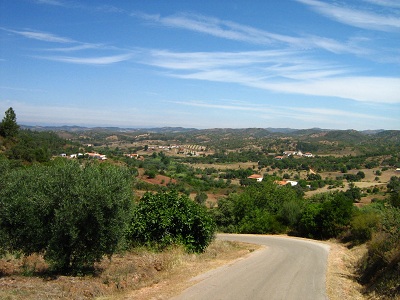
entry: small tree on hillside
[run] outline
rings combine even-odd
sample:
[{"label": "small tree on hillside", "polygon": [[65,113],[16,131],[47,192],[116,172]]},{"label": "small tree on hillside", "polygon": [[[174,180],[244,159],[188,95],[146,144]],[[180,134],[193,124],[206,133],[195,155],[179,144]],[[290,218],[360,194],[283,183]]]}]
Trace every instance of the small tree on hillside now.
[{"label": "small tree on hillside", "polygon": [[0,124],[0,135],[6,138],[12,138],[16,136],[18,134],[19,126],[16,121],[16,115],[12,107],[11,107],[5,112],[5,116]]}]

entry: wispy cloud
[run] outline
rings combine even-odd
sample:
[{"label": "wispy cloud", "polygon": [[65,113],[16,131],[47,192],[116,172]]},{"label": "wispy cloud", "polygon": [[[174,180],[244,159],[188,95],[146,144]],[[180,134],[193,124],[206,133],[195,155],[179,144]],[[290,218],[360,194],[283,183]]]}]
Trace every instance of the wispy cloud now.
[{"label": "wispy cloud", "polygon": [[385,121],[395,121],[391,118],[385,117],[367,114],[358,113],[345,110],[334,109],[318,108],[299,108],[301,107],[296,108],[290,107],[292,108],[285,108],[287,109],[303,113],[307,113],[308,115],[317,116],[321,116],[324,118],[328,117],[355,118],[374,120]]},{"label": "wispy cloud", "polygon": [[37,58],[48,60],[74,64],[95,65],[107,65],[116,63],[124,61],[126,61],[132,58],[132,54],[124,54],[120,55],[107,56],[97,57],[80,57],[58,56],[37,56]]},{"label": "wispy cloud", "polygon": [[242,105],[238,105],[234,103],[226,104],[218,104],[201,101],[170,101],[175,104],[196,107],[208,108],[217,109],[228,110],[245,111],[269,113],[274,111],[273,110],[264,106],[256,105],[252,105],[248,103]]},{"label": "wispy cloud", "polygon": [[46,51],[61,52],[72,52],[84,50],[93,49],[100,49],[105,47],[103,46],[98,44],[94,44],[82,43],[82,44],[75,46],[68,47],[52,48],[45,49]]},{"label": "wispy cloud", "polygon": [[[50,55],[31,55],[31,57],[47,60],[66,63],[88,65],[108,65],[129,60],[133,57],[132,51],[118,48],[101,44],[96,44],[77,41],[73,39],[56,35],[51,33],[31,30],[14,30],[0,27],[0,29],[15,34],[25,37],[25,38],[38,40],[43,42],[47,42],[61,44],[68,44],[64,47],[59,47],[43,49],[37,49],[43,51],[56,53],[65,52],[74,52],[86,50],[95,50],[84,57],[72,56]],[[106,50],[119,53],[126,52],[122,54],[108,55],[100,55],[100,52]]]},{"label": "wispy cloud", "polygon": [[62,6],[66,5],[61,1],[57,0],[37,0],[35,1],[39,4],[42,4],[58,6]]},{"label": "wispy cloud", "polygon": [[355,75],[357,70],[332,63],[315,60],[294,53],[290,51],[259,51],[228,53],[174,53],[166,51],[152,51],[144,63],[159,67],[168,70],[167,76],[171,76],[179,78],[232,83],[263,89],[275,92],[342,98],[363,102],[394,103],[400,103],[400,78],[371,76],[371,77]]},{"label": "wispy cloud", "polygon": [[[356,7],[340,6],[336,4],[332,4],[315,0],[295,0],[299,2],[307,5],[317,12],[325,16],[338,22],[360,28],[384,31],[400,31],[400,18],[394,14],[380,14],[365,10],[362,10],[362,7]],[[387,1],[371,0],[372,3],[388,6],[395,2]]]},{"label": "wispy cloud", "polygon": [[203,101],[173,101],[172,103],[185,106],[198,107],[215,110],[216,109],[226,111],[231,111],[252,112],[256,117],[271,119],[281,118],[306,121],[313,123],[319,122],[322,123],[339,124],[343,123],[343,119],[349,118],[362,120],[363,121],[396,121],[391,118],[375,115],[353,112],[347,110],[319,108],[317,103],[315,108],[305,108],[289,106],[259,105],[249,103],[251,102],[243,103],[237,103],[234,101],[219,103]]},{"label": "wispy cloud", "polygon": [[62,37],[51,33],[35,31],[33,30],[13,30],[5,28],[0,28],[1,29],[5,31],[9,32],[22,36],[26,38],[42,41],[46,42],[59,43],[76,43],[76,41],[72,39],[66,37]]},{"label": "wispy cloud", "polygon": [[355,76],[349,77],[345,76],[343,77],[338,77],[319,79],[311,81],[300,81],[291,83],[283,82],[275,82],[271,83],[267,82],[257,82],[249,85],[277,92],[301,94],[307,95],[344,98],[362,102],[389,103],[400,103],[400,78],[382,77],[363,77]]},{"label": "wispy cloud", "polygon": [[349,53],[360,54],[366,51],[353,43],[337,41],[333,39],[313,35],[303,36],[292,36],[279,34],[262,30],[249,26],[244,25],[234,22],[196,14],[181,14],[163,17],[159,15],[155,15],[140,13],[131,13],[132,16],[141,18],[147,21],[169,27],[173,27],[193,31],[210,35],[221,38],[254,44],[274,46],[285,45],[291,47],[304,49],[305,48],[314,48],[323,49],[330,52],[337,53]]}]

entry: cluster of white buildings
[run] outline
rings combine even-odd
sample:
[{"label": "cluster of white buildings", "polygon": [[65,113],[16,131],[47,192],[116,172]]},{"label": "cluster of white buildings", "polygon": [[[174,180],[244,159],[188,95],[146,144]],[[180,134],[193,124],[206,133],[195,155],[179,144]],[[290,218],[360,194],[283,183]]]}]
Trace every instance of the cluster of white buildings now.
[{"label": "cluster of white buildings", "polygon": [[75,159],[79,158],[86,157],[99,160],[107,160],[107,159],[106,155],[104,155],[94,152],[90,152],[88,153],[80,153],[72,154],[68,156],[68,155],[64,153],[60,154],[61,157],[69,158],[71,159]]},{"label": "cluster of white buildings", "polygon": [[299,150],[300,151],[287,151],[283,152],[284,156],[288,156],[286,157],[292,156],[309,157],[314,157],[314,155],[313,154],[309,152],[303,153],[303,152]]}]

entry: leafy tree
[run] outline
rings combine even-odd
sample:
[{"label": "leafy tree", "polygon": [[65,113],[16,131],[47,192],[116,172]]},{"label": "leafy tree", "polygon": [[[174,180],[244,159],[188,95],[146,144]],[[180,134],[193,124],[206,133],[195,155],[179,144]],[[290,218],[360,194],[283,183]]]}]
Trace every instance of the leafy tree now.
[{"label": "leafy tree", "polygon": [[350,183],[350,188],[344,192],[345,196],[350,199],[354,202],[357,202],[361,200],[361,189],[358,187],[353,184],[355,183]]},{"label": "leafy tree", "polygon": [[356,174],[359,179],[364,179],[365,177],[365,173],[362,171],[358,171],[357,174]]},{"label": "leafy tree", "polygon": [[213,219],[206,209],[193,201],[187,195],[180,195],[174,191],[156,194],[146,193],[142,198],[134,210],[132,220],[127,235],[128,240],[134,245],[145,245],[161,249],[170,245],[177,244],[182,244],[190,252],[202,252],[207,247],[214,237],[215,227]]},{"label": "leafy tree", "polygon": [[239,232],[242,233],[263,234],[264,233],[279,233],[283,231],[283,227],[281,223],[277,219],[276,215],[270,213],[269,211],[260,209],[254,209],[248,214],[243,218],[239,224]]},{"label": "leafy tree", "polygon": [[237,226],[235,216],[235,202],[231,199],[239,196],[236,194],[231,194],[229,198],[220,198],[218,201],[218,207],[211,210],[217,226],[220,231],[225,232],[232,233],[237,232]]},{"label": "leafy tree", "polygon": [[0,124],[0,135],[6,138],[14,138],[18,134],[19,126],[16,121],[16,115],[12,107],[11,107],[5,112],[5,116]]},{"label": "leafy tree", "polygon": [[196,202],[201,205],[204,205],[208,197],[206,193],[202,192],[201,193],[197,193],[195,197],[195,202]]},{"label": "leafy tree", "polygon": [[307,180],[312,181],[317,181],[322,179],[321,175],[317,174],[315,174],[311,173],[307,175]]},{"label": "leafy tree", "polygon": [[7,184],[0,189],[0,230],[7,238],[7,243],[2,246],[9,250],[18,250],[28,255],[35,252],[43,253],[46,260],[50,262],[54,270],[69,273],[77,273],[89,269],[105,255],[112,256],[122,238],[131,208],[132,192],[130,185],[130,175],[128,170],[106,164],[89,164],[83,167],[76,162],[64,160],[58,160],[48,166],[36,165],[27,168],[10,171],[6,176]]},{"label": "leafy tree", "polygon": [[387,186],[389,193],[390,191],[390,196],[389,200],[390,202],[393,207],[400,208],[400,177],[394,176],[392,176]]},{"label": "leafy tree", "polygon": [[319,203],[309,203],[304,209],[297,225],[297,230],[300,236],[311,238],[317,238],[321,235],[320,232],[320,219],[319,215],[320,215],[322,209],[322,205]]},{"label": "leafy tree", "polygon": [[327,198],[322,202],[312,203],[312,202],[306,205],[301,215],[299,223],[297,225],[297,230],[301,236],[320,239],[325,239],[337,236],[346,229],[349,225],[353,215],[353,203],[352,199],[348,199],[344,193],[335,193],[330,195],[326,195]]},{"label": "leafy tree", "polygon": [[[215,213],[217,225],[222,229],[234,230],[238,232],[247,233],[272,233],[283,232],[288,225],[298,217],[298,210],[301,205],[301,197],[297,194],[296,190],[289,186],[279,186],[273,183],[273,178],[267,178],[267,180],[259,183],[254,181],[254,183],[246,187],[243,193],[229,195],[226,200],[219,200],[218,204],[217,213]],[[281,216],[290,211],[291,215],[286,218]],[[295,203],[292,211],[288,202]]]}]

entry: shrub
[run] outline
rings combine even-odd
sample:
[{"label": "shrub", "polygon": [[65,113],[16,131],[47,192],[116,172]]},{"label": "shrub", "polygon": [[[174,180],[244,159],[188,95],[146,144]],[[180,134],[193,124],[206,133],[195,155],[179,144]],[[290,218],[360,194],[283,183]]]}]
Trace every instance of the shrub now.
[{"label": "shrub", "polygon": [[379,223],[379,216],[377,212],[369,211],[361,211],[355,215],[351,221],[350,237],[355,244],[361,244],[366,242],[370,240],[374,231]]},{"label": "shrub", "polygon": [[192,201],[187,195],[179,195],[176,191],[161,193],[156,194],[146,193],[135,208],[127,235],[127,239],[134,245],[144,245],[161,249],[174,244],[180,244],[184,245],[188,252],[202,252],[207,247],[214,237],[215,227],[214,221],[205,208]]}]

